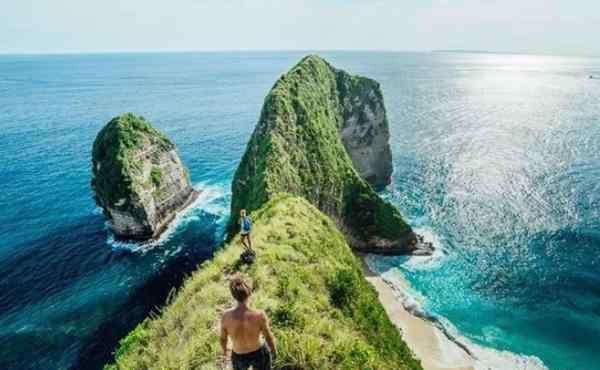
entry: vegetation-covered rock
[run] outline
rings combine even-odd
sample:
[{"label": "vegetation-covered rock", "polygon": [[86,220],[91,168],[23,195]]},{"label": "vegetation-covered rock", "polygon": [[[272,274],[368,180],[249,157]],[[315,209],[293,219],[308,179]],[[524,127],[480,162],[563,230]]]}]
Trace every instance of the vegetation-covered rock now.
[{"label": "vegetation-covered rock", "polygon": [[106,369],[217,369],[221,350],[219,343],[219,318],[221,313],[234,304],[228,288],[228,277],[237,272],[241,272],[253,279],[255,290],[250,303],[255,307],[266,311],[271,320],[279,351],[275,364],[275,369],[313,370],[317,369],[382,370],[421,369],[420,365],[402,339],[401,334],[389,319],[380,303],[373,287],[365,280],[359,260],[354,255],[333,221],[305,200],[281,193],[251,215],[255,221],[253,235],[258,258],[252,266],[240,264],[238,257],[242,251],[238,237],[222,249],[187,280],[172,302],[163,309],[160,316],[147,319],[119,343],[115,362]]},{"label": "vegetation-covered rock", "polygon": [[128,113],[111,120],[98,134],[94,143],[92,155],[93,178],[91,183],[95,194],[95,200],[109,219],[112,227],[117,236],[128,239],[144,240],[157,237],[166,227],[180,209],[191,202],[197,195],[190,183],[188,172],[177,154],[175,146],[166,136],[152,127],[144,118]]},{"label": "vegetation-covered rock", "polygon": [[[367,179],[378,185],[388,184],[391,171],[391,157],[388,141],[389,135],[381,91],[377,82],[363,77],[352,76],[334,68],[318,56],[308,56],[279,79],[266,97],[261,116],[234,177],[232,188],[232,221],[229,226],[230,236],[236,232],[235,220],[240,209],[256,210],[275,195],[284,192],[303,197],[334,219],[345,233],[352,246],[359,251],[386,254],[404,254],[420,250],[416,236],[402,218],[398,210],[389,203],[381,199],[370,184],[355,170],[355,163]],[[356,158],[354,165],[350,153]]]}]

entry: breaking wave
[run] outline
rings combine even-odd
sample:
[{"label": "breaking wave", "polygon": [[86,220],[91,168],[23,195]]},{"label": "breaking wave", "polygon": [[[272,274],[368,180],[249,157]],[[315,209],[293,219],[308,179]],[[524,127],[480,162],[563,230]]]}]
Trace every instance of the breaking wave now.
[{"label": "breaking wave", "polygon": [[217,216],[218,232],[222,230],[229,214],[228,203],[229,195],[224,185],[213,185],[205,183],[199,183],[194,185],[194,189],[200,193],[197,199],[185,208],[179,211],[168,227],[161,235],[158,239],[146,242],[119,241],[111,230],[109,220],[105,224],[105,228],[108,234],[106,242],[113,249],[127,250],[132,252],[143,253],[170,240],[179,231],[183,229],[191,222],[199,220],[201,211],[209,213]]}]

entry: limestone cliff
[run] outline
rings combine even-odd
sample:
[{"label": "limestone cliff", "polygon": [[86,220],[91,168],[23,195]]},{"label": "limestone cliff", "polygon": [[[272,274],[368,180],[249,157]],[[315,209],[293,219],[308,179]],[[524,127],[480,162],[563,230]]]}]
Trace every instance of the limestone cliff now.
[{"label": "limestone cliff", "polygon": [[390,136],[383,96],[379,84],[374,80],[359,76],[353,76],[341,70],[335,70],[337,85],[341,107],[341,113],[342,123],[340,131],[342,141],[350,157],[355,168],[361,176],[377,189],[390,184],[393,169],[391,151],[389,143]]},{"label": "limestone cliff", "polygon": [[96,202],[102,209],[111,222],[111,226],[118,237],[127,239],[144,240],[158,237],[178,211],[194,200],[197,195],[190,183],[188,172],[177,154],[175,146],[166,136],[152,127],[144,118],[128,113],[113,119],[99,132],[94,143],[92,155],[93,176],[92,183]]},{"label": "limestone cliff", "polygon": [[[266,98],[260,118],[235,175],[232,187],[232,222],[241,208],[256,210],[278,193],[283,192],[303,197],[336,221],[354,248],[360,251],[385,254],[428,253],[421,249],[416,236],[404,221],[396,208],[379,197],[372,187],[360,174],[375,184],[388,184],[391,170],[389,146],[387,140],[389,136],[381,92],[376,82],[362,77],[354,77],[334,68],[318,56],[308,56],[278,80]],[[229,223],[230,236],[236,231],[234,222]]]}]

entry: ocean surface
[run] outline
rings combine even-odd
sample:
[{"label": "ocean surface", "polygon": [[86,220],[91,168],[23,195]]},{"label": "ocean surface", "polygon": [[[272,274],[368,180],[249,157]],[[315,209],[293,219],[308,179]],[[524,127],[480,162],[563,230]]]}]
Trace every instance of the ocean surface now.
[{"label": "ocean surface", "polygon": [[[101,368],[120,338],[164,303],[182,280],[213,252],[222,239],[230,201],[230,181],[259,115],[264,97],[277,78],[307,53],[233,53],[123,54],[23,56],[0,56],[0,369],[36,369]],[[407,306],[436,318],[458,339],[481,354],[482,368],[524,368],[540,361],[550,369],[600,369],[600,86],[600,80],[588,77],[600,74],[600,59],[520,55],[427,53],[320,52],[337,67],[377,79],[383,87],[391,127],[394,167],[393,184],[382,194],[399,207],[412,225],[438,248],[434,257],[371,257],[369,261],[389,282],[407,280],[412,288],[404,291]],[[90,187],[91,147],[96,134],[113,116],[129,111],[141,114],[174,140],[201,197],[154,246],[115,242],[92,198]]]}]

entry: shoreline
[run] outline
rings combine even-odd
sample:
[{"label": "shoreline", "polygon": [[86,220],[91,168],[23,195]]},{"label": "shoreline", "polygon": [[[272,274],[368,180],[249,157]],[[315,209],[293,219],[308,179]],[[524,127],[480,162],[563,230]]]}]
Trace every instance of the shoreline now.
[{"label": "shoreline", "polygon": [[432,322],[428,320],[414,315],[408,311],[397,298],[393,288],[380,276],[369,267],[365,260],[366,254],[358,254],[366,280],[376,289],[380,301],[393,324],[402,332],[402,337],[413,352],[416,358],[420,360],[424,370],[474,370],[476,360],[460,345],[450,340],[445,333]]},{"label": "shoreline", "polygon": [[503,369],[508,368],[524,370],[548,369],[540,359],[534,356],[523,355],[476,345],[467,340],[466,344],[448,330],[440,321],[421,312],[411,312],[409,307],[405,307],[401,299],[402,291],[409,290],[409,283],[402,278],[399,282],[399,287],[394,286],[370,267],[367,262],[368,254],[355,253],[360,260],[365,278],[376,290],[379,300],[392,322],[400,331],[406,343],[425,370],[465,370],[488,369]]}]

